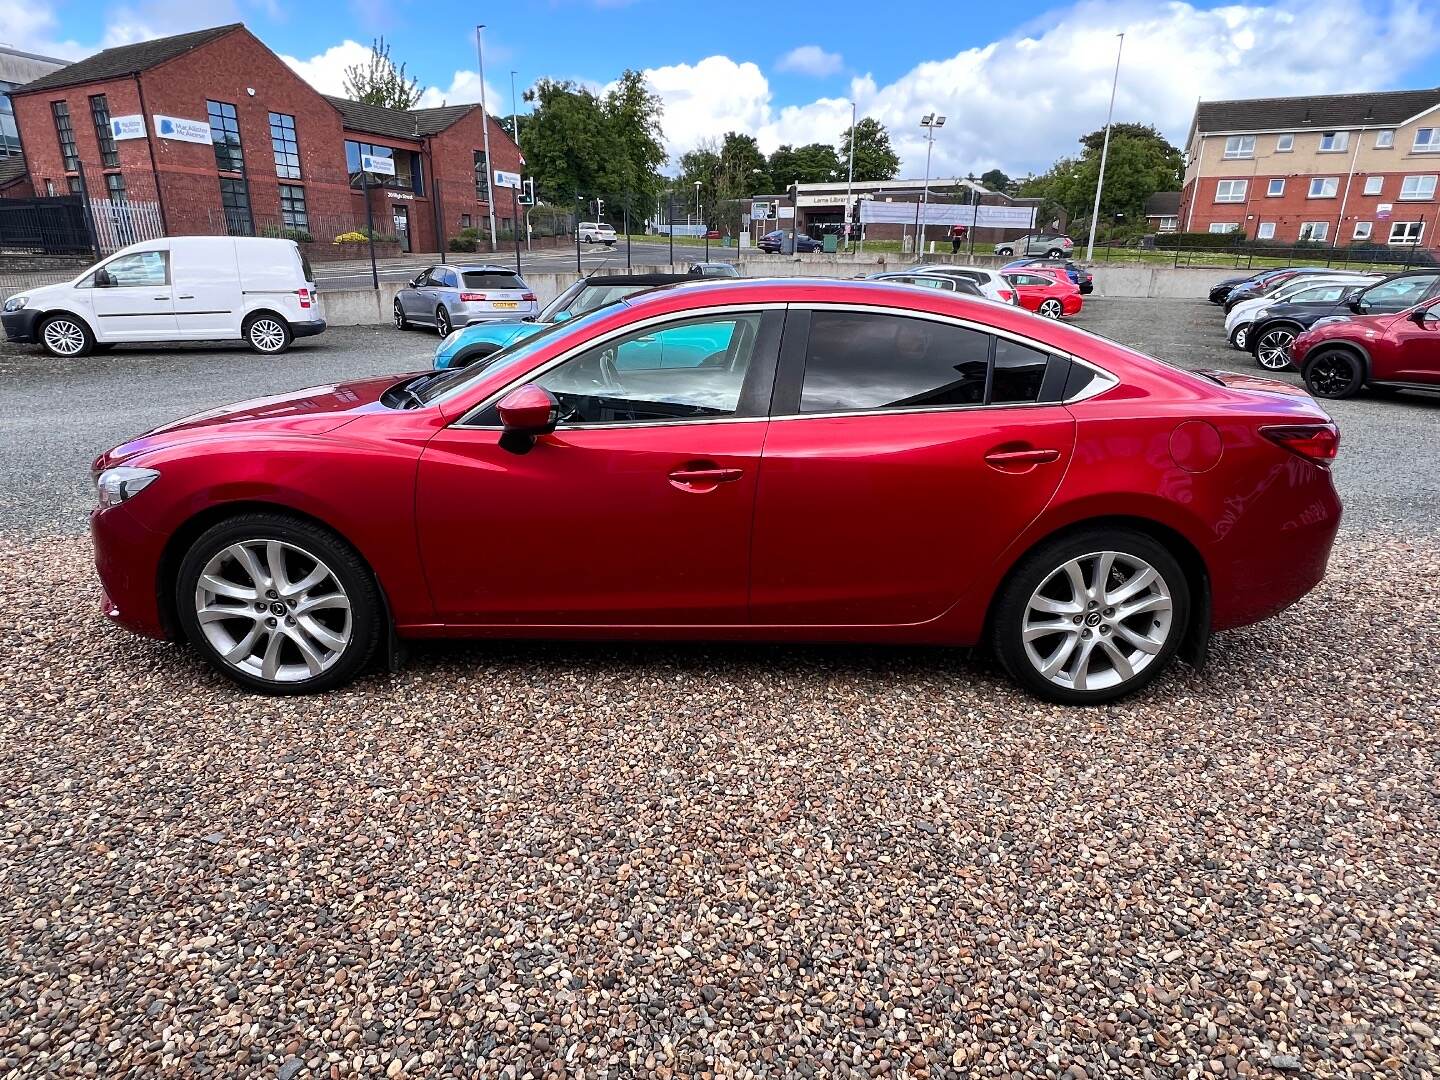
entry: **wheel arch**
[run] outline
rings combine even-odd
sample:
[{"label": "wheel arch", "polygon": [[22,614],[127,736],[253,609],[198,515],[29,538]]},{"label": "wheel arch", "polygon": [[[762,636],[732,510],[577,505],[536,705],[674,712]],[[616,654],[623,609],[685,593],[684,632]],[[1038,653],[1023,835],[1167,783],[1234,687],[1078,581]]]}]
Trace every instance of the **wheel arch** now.
[{"label": "wheel arch", "polygon": [[1371,377],[1371,357],[1368,350],[1362,344],[1346,339],[1321,342],[1312,348],[1307,355],[1301,367],[1302,372],[1316,359],[1328,353],[1344,352],[1352,355],[1360,362],[1362,383],[1368,383]]},{"label": "wheel arch", "polygon": [[249,325],[256,319],[263,316],[269,316],[279,320],[288,327],[290,323],[288,316],[272,307],[261,305],[246,311],[241,320],[241,333],[243,337],[248,331]]},{"label": "wheel arch", "polygon": [[68,317],[83,325],[88,331],[94,340],[99,341],[96,331],[96,326],[85,316],[70,308],[56,308],[47,310],[39,314],[35,324],[37,339],[41,335],[46,324],[58,317]]}]

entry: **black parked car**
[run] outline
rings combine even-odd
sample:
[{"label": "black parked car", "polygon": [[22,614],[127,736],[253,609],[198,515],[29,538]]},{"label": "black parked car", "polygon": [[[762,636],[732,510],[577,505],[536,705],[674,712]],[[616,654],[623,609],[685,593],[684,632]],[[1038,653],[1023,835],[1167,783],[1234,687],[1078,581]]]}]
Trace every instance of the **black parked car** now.
[{"label": "black parked car", "polygon": [[1250,274],[1223,279],[1211,287],[1208,296],[1211,303],[1219,305],[1224,303],[1231,291],[1238,286],[1254,279],[1256,275]]},{"label": "black parked car", "polygon": [[1223,300],[1222,305],[1227,314],[1238,304],[1246,300],[1267,295],[1276,288],[1298,277],[1314,274],[1336,273],[1336,270],[1323,267],[1288,267],[1268,271],[1234,287]]},{"label": "black parked car", "polygon": [[[785,245],[788,234],[788,230],[775,230],[761,236],[757,245],[761,251],[768,253],[779,253]],[[795,239],[795,253],[808,253],[820,251],[824,248],[822,242],[802,233],[797,233]]]},{"label": "black parked car", "polygon": [[1440,270],[1432,269],[1406,272],[1394,275],[1329,304],[1277,304],[1272,306],[1252,325],[1249,335],[1249,348],[1260,366],[1274,372],[1289,368],[1289,347],[1297,336],[1323,318],[1401,312],[1440,292]]},{"label": "black parked car", "polygon": [[1013,259],[1002,268],[1006,270],[1027,266],[1039,266],[1065,269],[1072,283],[1076,284],[1082,296],[1093,292],[1094,286],[1093,274],[1070,259],[1036,258]]}]

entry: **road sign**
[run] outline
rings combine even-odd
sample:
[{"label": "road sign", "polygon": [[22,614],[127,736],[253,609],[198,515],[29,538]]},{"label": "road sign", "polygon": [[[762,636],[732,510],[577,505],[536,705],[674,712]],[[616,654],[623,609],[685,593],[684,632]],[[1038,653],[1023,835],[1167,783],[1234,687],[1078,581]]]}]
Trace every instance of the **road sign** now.
[{"label": "road sign", "polygon": [[773,204],[765,201],[756,201],[752,203],[751,216],[752,220],[770,220],[773,216]]},{"label": "road sign", "polygon": [[393,159],[387,156],[378,156],[370,154],[361,154],[360,159],[361,172],[374,173],[391,176],[396,175],[396,168]]},{"label": "road sign", "polygon": [[787,220],[795,218],[795,208],[792,206],[777,206],[778,219]]},{"label": "road sign", "polygon": [[522,185],[521,174],[504,171],[498,169],[494,171],[494,178],[495,186],[502,188],[520,189]]}]

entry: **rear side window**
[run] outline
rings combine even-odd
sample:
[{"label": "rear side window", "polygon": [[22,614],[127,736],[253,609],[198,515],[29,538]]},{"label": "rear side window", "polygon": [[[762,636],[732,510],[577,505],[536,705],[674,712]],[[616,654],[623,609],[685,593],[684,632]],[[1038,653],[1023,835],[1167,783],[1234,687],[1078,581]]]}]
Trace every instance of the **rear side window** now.
[{"label": "rear side window", "polygon": [[990,343],[990,335],[950,324],[900,316],[843,312],[815,311],[812,316],[800,402],[801,413],[814,413],[950,405],[975,405],[984,403]]},{"label": "rear side window", "polygon": [[1004,338],[996,338],[995,358],[990,401],[996,404],[1031,403],[1039,401],[1049,359],[1048,354],[1025,346]]},{"label": "rear side window", "polygon": [[514,274],[505,272],[487,271],[467,271],[462,274],[464,286],[471,289],[510,290],[523,291],[525,287],[524,283]]}]

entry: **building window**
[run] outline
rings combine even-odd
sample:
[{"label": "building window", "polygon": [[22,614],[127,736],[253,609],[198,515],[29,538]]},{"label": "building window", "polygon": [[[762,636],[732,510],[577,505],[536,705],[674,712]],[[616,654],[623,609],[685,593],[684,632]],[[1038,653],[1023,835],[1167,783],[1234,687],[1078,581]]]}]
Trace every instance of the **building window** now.
[{"label": "building window", "polygon": [[1424,221],[1398,222],[1392,222],[1389,240],[1390,244],[1412,245],[1420,242],[1423,233]]},{"label": "building window", "polygon": [[467,213],[460,216],[460,223],[462,228],[472,228],[472,215]]},{"label": "building window", "polygon": [[106,94],[89,96],[89,102],[103,166],[113,168],[119,165],[118,151],[114,140]]},{"label": "building window", "polygon": [[1268,181],[1267,190],[1267,197],[1274,197],[1283,196],[1285,189],[1285,180],[1282,178],[1273,178]]},{"label": "building window", "polygon": [[1229,222],[1215,222],[1209,224],[1208,231],[1212,234],[1227,234],[1239,231],[1240,227],[1239,223]]},{"label": "building window", "polygon": [[1394,129],[1382,129],[1376,133],[1375,142],[1375,148],[1379,149],[1390,148],[1394,147]]},{"label": "building window", "polygon": [[1216,188],[1215,203],[1232,203],[1244,201],[1248,182],[1244,180],[1232,180],[1219,180]]},{"label": "building window", "polygon": [[1328,222],[1306,222],[1301,225],[1299,236],[1299,241],[1304,242],[1308,241],[1321,242],[1325,241],[1328,235]]},{"label": "building window", "polygon": [[53,101],[52,111],[64,167],[67,172],[79,171],[79,160],[67,102],[63,101]]},{"label": "building window", "polygon": [[219,182],[227,233],[233,236],[251,236],[254,232],[248,189],[248,183],[244,180],[221,178]]},{"label": "building window", "polygon": [[1274,222],[1263,222],[1258,225],[1256,238],[1260,240],[1270,240],[1274,238],[1276,226]]},{"label": "building window", "polygon": [[271,112],[268,116],[277,177],[284,179],[297,179],[301,177],[300,162],[294,117],[290,115]]},{"label": "building window", "polygon": [[1348,149],[1348,132],[1344,131],[1323,133],[1320,141],[1319,152],[1340,152]]},{"label": "building window", "polygon": [[1335,198],[1338,188],[1338,177],[1313,177],[1310,181],[1308,193],[1308,197],[1313,199],[1320,198]]},{"label": "building window", "polygon": [[1403,177],[1398,198],[1402,200],[1428,200],[1434,198],[1437,179],[1436,175],[1413,175]]},{"label": "building window", "polygon": [[1352,239],[1357,240],[1369,240],[1372,233],[1372,223],[1368,221],[1356,221],[1353,230]]},{"label": "building window", "polygon": [[245,173],[241,139],[235,106],[230,103],[207,101],[207,110],[218,169],[223,172]]},{"label": "building window", "polygon": [[307,232],[309,229],[304,187],[296,185],[280,184],[279,188],[282,222],[286,228]]},{"label": "building window", "polygon": [[1413,152],[1440,152],[1440,128],[1417,128],[1412,147]]},{"label": "building window", "polygon": [[474,175],[477,200],[488,204],[490,196],[489,189],[489,173],[485,152],[476,150],[474,154]]},{"label": "building window", "polygon": [[1277,138],[1275,150],[1279,153],[1293,152],[1294,138],[1293,134],[1281,134]]},{"label": "building window", "polygon": [[1366,178],[1364,188],[1364,194],[1368,196],[1381,195],[1383,187],[1383,176],[1370,176]]},{"label": "building window", "polygon": [[1255,136],[1231,136],[1226,139],[1224,158],[1230,159],[1239,158],[1252,158],[1254,153],[1255,141]]},{"label": "building window", "polygon": [[105,177],[106,190],[111,202],[122,203],[126,202],[127,194],[126,184],[123,175],[119,173],[107,173]]},{"label": "building window", "polygon": [[67,187],[70,194],[80,196],[84,195],[84,188],[80,179],[78,176],[69,176],[67,179]]},{"label": "building window", "polygon": [[20,153],[21,149],[18,129],[11,100],[6,90],[10,88],[11,84],[0,82],[0,159]]},{"label": "building window", "polygon": [[391,159],[395,167],[395,176],[370,172],[367,186],[412,191],[417,194],[423,194],[423,188],[419,155],[414,151],[345,140],[345,150],[351,188],[359,190],[362,186],[362,176],[360,165],[362,155]]}]

